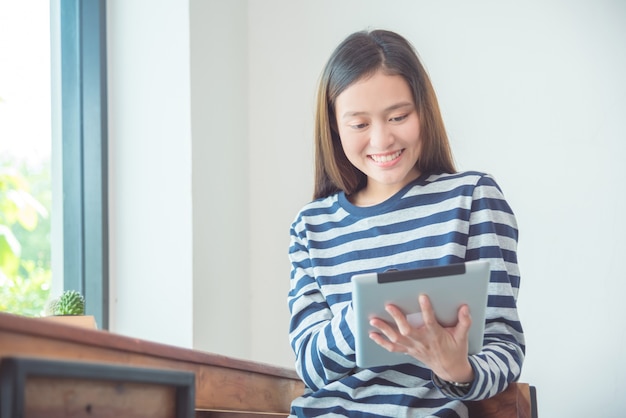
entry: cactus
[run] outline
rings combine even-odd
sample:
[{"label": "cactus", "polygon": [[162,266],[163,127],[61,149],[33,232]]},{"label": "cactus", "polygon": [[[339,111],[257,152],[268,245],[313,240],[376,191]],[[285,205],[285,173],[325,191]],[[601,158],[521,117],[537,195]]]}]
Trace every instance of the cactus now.
[{"label": "cactus", "polygon": [[56,307],[59,301],[59,297],[57,297],[48,300],[44,308],[44,316],[51,316],[55,315]]},{"label": "cactus", "polygon": [[84,297],[78,292],[74,290],[67,290],[62,294],[58,300],[54,305],[54,315],[84,315],[84,311],[85,303]]}]

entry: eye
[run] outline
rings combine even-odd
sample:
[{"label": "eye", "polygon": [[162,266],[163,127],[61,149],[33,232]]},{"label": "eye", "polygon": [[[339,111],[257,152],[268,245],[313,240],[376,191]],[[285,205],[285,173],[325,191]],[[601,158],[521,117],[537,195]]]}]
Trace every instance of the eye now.
[{"label": "eye", "polygon": [[393,117],[388,120],[391,122],[400,122],[404,120],[408,117],[408,114],[404,114],[404,115]]},{"label": "eye", "polygon": [[355,124],[349,125],[352,129],[359,130],[365,129],[368,125],[367,123],[357,123],[359,124]]}]

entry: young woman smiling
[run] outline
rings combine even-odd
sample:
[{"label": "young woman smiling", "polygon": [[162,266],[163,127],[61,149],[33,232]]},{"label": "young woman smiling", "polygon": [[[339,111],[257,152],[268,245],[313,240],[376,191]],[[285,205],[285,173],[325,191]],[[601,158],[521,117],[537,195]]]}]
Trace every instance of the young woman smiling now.
[{"label": "young woman smiling", "polygon": [[[319,85],[315,132],[315,198],[300,210],[290,228],[291,285],[288,299],[291,316],[289,340],[296,356],[296,369],[307,387],[304,394],[292,402],[291,416],[428,417],[468,417],[466,402],[494,396],[520,377],[526,344],[516,306],[520,277],[516,256],[518,232],[515,217],[493,177],[482,172],[457,172],[433,87],[411,44],[395,32],[376,30],[352,33],[334,51],[324,69]],[[480,259],[488,260],[491,268],[483,350],[469,356],[467,338],[472,316],[466,305],[459,309],[457,325],[445,328],[436,322],[428,297],[415,295],[426,324],[414,329],[400,310],[391,305],[387,308],[395,323],[374,319],[369,323],[378,330],[370,337],[385,349],[414,357],[418,361],[386,367],[360,368],[356,366],[354,336],[355,318],[351,297],[351,278],[354,274],[449,264]]]}]

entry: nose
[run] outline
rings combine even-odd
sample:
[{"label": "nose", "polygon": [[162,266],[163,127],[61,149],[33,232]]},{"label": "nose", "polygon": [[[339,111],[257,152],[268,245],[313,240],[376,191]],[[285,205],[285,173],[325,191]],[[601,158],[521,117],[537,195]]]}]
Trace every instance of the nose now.
[{"label": "nose", "polygon": [[383,150],[388,148],[392,144],[394,143],[394,137],[392,131],[388,125],[388,124],[381,122],[372,125],[370,140],[370,145],[375,148]]}]

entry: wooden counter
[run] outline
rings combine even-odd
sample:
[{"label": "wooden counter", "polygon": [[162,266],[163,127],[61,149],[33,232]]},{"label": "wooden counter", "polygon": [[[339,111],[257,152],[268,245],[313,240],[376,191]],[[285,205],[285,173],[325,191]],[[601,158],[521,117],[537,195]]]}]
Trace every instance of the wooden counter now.
[{"label": "wooden counter", "polygon": [[195,373],[196,411],[237,411],[271,413],[287,415],[292,400],[303,392],[304,386],[294,370],[197,351],[123,336],[103,331],[69,326],[38,318],[27,318],[0,312],[0,357],[22,356],[54,359],[91,361],[140,367],[189,371]]}]

